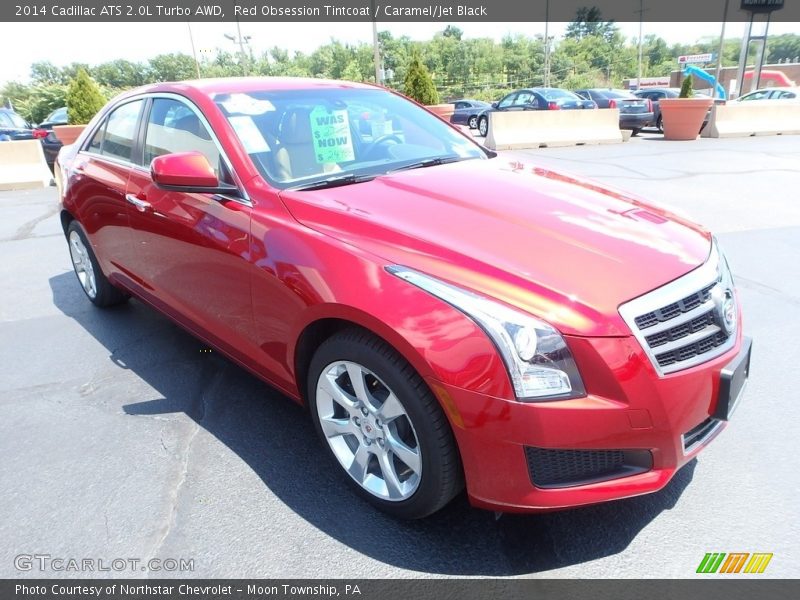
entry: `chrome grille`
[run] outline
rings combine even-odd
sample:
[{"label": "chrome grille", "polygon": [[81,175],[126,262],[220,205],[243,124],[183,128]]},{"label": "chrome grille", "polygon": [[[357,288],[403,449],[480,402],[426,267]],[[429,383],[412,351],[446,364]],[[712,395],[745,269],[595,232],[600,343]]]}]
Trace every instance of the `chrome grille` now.
[{"label": "chrome grille", "polygon": [[715,245],[708,262],[681,278],[621,306],[619,312],[643,347],[659,375],[663,375],[703,363],[723,353],[732,347],[735,341],[735,330],[730,331],[726,328],[722,314],[722,305],[727,295],[732,295],[730,279],[724,259],[721,261]]}]

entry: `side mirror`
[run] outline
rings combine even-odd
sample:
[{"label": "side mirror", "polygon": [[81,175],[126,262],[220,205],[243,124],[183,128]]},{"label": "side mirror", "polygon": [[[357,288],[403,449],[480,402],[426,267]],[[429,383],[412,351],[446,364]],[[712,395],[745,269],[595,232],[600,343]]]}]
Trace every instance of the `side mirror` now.
[{"label": "side mirror", "polygon": [[491,107],[496,109],[497,107],[498,109],[498,102],[493,102],[491,105]]},{"label": "side mirror", "polygon": [[237,188],[228,184],[221,183],[205,155],[199,152],[187,152],[168,154],[154,158],[151,164],[151,177],[156,186],[163,189],[174,191],[217,194],[222,193],[236,193]]}]

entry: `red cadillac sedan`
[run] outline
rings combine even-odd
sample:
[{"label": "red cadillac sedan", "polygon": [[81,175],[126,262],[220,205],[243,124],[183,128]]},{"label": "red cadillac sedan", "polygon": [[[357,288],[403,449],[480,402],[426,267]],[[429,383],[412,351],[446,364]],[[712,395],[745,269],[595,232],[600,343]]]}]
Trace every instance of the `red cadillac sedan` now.
[{"label": "red cadillac sedan", "polygon": [[386,513],[416,519],[441,509],[465,487],[473,505],[498,511],[546,511],[656,492],[723,429],[737,405],[748,376],[751,342],[744,335],[730,268],[716,240],[704,229],[626,194],[490,152],[419,105],[385,89],[341,81],[255,78],[152,85],[118,96],[99,113],[74,145],[62,149],[57,162],[62,222],[77,277],[90,302],[106,308],[134,297],[162,312],[214,348],[308,408],[331,464],[356,491]]}]

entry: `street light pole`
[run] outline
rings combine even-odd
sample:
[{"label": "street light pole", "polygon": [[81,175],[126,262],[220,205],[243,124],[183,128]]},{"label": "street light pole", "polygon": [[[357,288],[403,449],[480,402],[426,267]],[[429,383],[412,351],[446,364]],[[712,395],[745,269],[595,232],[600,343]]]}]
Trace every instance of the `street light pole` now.
[{"label": "street light pole", "polygon": [[712,98],[717,98],[717,86],[720,85],[720,80],[723,56],[726,24],[729,6],[729,0],[725,0],[719,45],[717,63],[715,73],[716,85],[712,86]]},{"label": "street light pole", "polygon": [[549,0],[546,0],[546,11],[545,32],[544,41],[545,45],[544,54],[544,87],[549,87],[550,77],[550,52],[549,29]]},{"label": "street light pole", "polygon": [[639,27],[638,52],[638,66],[637,89],[641,89],[641,84],[643,72],[643,11],[644,13],[643,4],[644,0],[640,0],[640,7],[639,12],[640,16]]}]

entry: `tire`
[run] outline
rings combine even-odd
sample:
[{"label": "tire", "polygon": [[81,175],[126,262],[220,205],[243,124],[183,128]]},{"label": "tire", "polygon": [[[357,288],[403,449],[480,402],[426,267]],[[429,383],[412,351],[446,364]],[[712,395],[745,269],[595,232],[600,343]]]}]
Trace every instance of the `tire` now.
[{"label": "tire", "polygon": [[636,136],[640,133],[641,129],[639,128],[633,128],[632,131],[632,137],[635,136]]},{"label": "tire", "polygon": [[663,129],[663,123],[662,118],[659,114],[659,116],[656,122],[656,126],[659,132],[663,134],[664,130]]},{"label": "tire", "polygon": [[464,488],[461,463],[450,426],[435,397],[413,367],[385,342],[361,329],[348,329],[336,334],[321,344],[311,362],[307,384],[309,406],[317,433],[345,479],[361,497],[391,516],[407,519],[423,518],[443,508]]},{"label": "tire", "polygon": [[488,117],[483,116],[478,119],[478,127],[479,133],[482,137],[486,137],[488,134]]},{"label": "tire", "polygon": [[469,117],[468,121],[468,125],[470,129],[477,129],[478,125],[477,118],[478,117],[474,115]]},{"label": "tire", "polygon": [[92,248],[81,225],[74,219],[67,228],[66,235],[74,271],[83,290],[87,297],[95,306],[103,308],[114,306],[126,302],[130,296],[113,286],[105,276],[102,271]]}]

